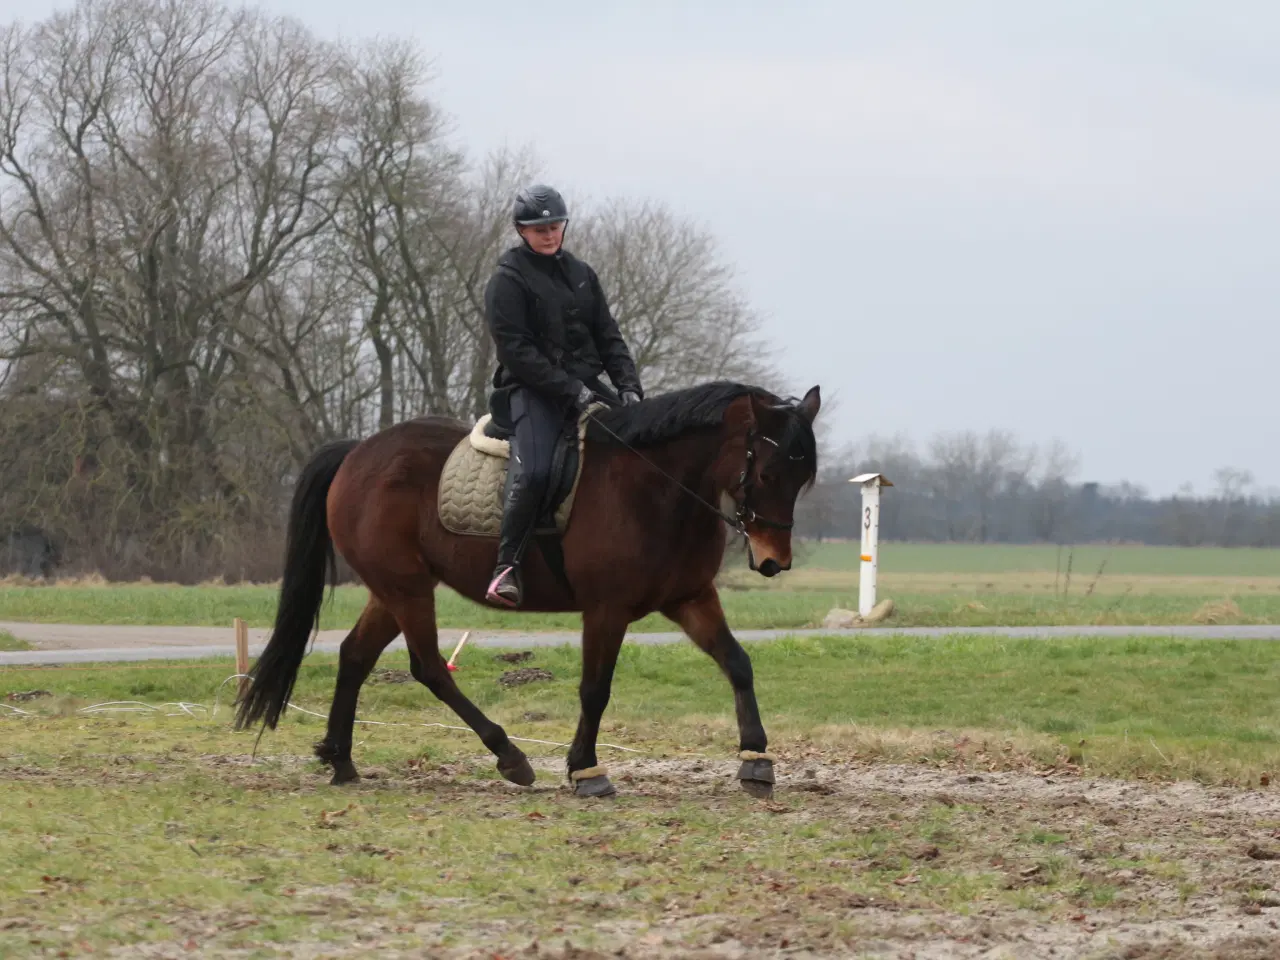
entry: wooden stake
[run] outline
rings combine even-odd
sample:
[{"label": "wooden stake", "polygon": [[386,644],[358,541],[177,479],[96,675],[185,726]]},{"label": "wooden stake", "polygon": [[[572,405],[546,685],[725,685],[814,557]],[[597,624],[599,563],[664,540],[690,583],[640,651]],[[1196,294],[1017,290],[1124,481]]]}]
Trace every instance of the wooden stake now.
[{"label": "wooden stake", "polygon": [[471,631],[465,631],[459,641],[447,663],[448,670],[453,671],[457,670],[455,662],[459,654],[469,637]]},{"label": "wooden stake", "polygon": [[247,627],[244,621],[237,617],[234,621],[234,628],[236,655],[236,673],[241,675],[239,682],[239,692],[242,697],[250,683],[249,679],[243,675],[248,674],[249,666]]}]

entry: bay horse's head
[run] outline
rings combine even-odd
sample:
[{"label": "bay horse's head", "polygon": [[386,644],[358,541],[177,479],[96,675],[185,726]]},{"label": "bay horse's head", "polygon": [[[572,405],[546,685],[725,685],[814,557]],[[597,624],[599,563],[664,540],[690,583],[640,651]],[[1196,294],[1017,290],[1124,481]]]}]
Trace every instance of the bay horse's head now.
[{"label": "bay horse's head", "polygon": [[[817,480],[817,446],[812,426],[821,406],[819,386],[812,387],[801,400],[785,400],[764,389],[734,382],[718,381],[650,397],[633,406],[604,410],[590,419],[588,439],[604,443],[618,442],[638,454],[673,486],[694,497],[747,537],[751,568],[770,578],[791,567],[791,535],[795,503],[800,492]],[[680,454],[670,453],[663,468],[652,463],[637,449],[669,443],[693,431],[699,438],[693,448],[707,453],[705,486],[697,493],[675,479],[670,471],[686,471],[677,458],[690,456],[687,445]],[[702,446],[704,440],[715,445],[711,451]],[[657,479],[645,471],[645,482]]]},{"label": "bay horse's head", "polygon": [[754,392],[734,403],[726,413],[725,424],[734,440],[724,448],[718,470],[726,475],[725,498],[732,502],[732,512],[747,540],[750,568],[769,578],[791,568],[794,509],[799,494],[817,480],[817,444],[812,426],[821,406],[819,386],[813,386],[800,401],[783,401],[769,395]]}]

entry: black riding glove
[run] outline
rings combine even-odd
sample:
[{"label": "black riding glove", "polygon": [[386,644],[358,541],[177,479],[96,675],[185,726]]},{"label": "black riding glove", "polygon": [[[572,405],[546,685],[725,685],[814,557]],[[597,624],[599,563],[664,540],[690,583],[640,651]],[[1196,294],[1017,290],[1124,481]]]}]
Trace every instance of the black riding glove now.
[{"label": "black riding glove", "polygon": [[583,385],[576,397],[574,402],[578,410],[583,411],[587,409],[595,399],[594,394],[587,385]]}]

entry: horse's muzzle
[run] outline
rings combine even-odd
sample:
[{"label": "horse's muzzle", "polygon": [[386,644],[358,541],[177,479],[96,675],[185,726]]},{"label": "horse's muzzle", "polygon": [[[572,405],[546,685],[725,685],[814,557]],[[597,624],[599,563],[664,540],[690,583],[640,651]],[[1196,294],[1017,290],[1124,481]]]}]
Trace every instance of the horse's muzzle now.
[{"label": "horse's muzzle", "polygon": [[790,565],[784,566],[780,564],[774,558],[768,558],[759,565],[758,571],[761,575],[771,578],[786,570],[790,569]]},{"label": "horse's muzzle", "polygon": [[747,549],[749,569],[762,575],[771,578],[784,571],[792,569],[789,557],[785,565],[772,557],[768,557],[757,564],[754,544],[748,539]]}]

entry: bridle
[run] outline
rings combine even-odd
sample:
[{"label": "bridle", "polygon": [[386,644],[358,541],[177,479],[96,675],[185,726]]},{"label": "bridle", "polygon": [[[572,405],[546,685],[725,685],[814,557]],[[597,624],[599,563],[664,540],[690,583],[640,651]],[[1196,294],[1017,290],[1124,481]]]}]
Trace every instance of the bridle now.
[{"label": "bridle", "polygon": [[[782,522],[761,517],[752,506],[755,480],[754,475],[757,432],[754,425],[748,429],[746,437],[746,462],[732,493],[742,492],[742,499],[737,501],[735,513],[730,516],[689,488],[654,463],[612,431],[608,426],[591,414],[589,418],[619,443],[700,504],[712,512],[743,538],[748,539],[746,524],[751,523],[764,527],[789,531],[795,525],[791,522]],[[770,437],[760,434],[758,438],[778,449],[779,444]]]},{"label": "bridle", "polygon": [[[791,530],[795,524],[791,522],[781,522],[761,517],[750,503],[754,492],[754,479],[756,429],[753,425],[748,431],[746,437],[746,461],[735,490],[741,490],[743,494],[742,499],[737,506],[732,525],[741,535],[746,536],[745,523],[752,523],[769,528],[784,530]],[[758,437],[778,450],[779,444],[771,438],[762,434]]]}]

